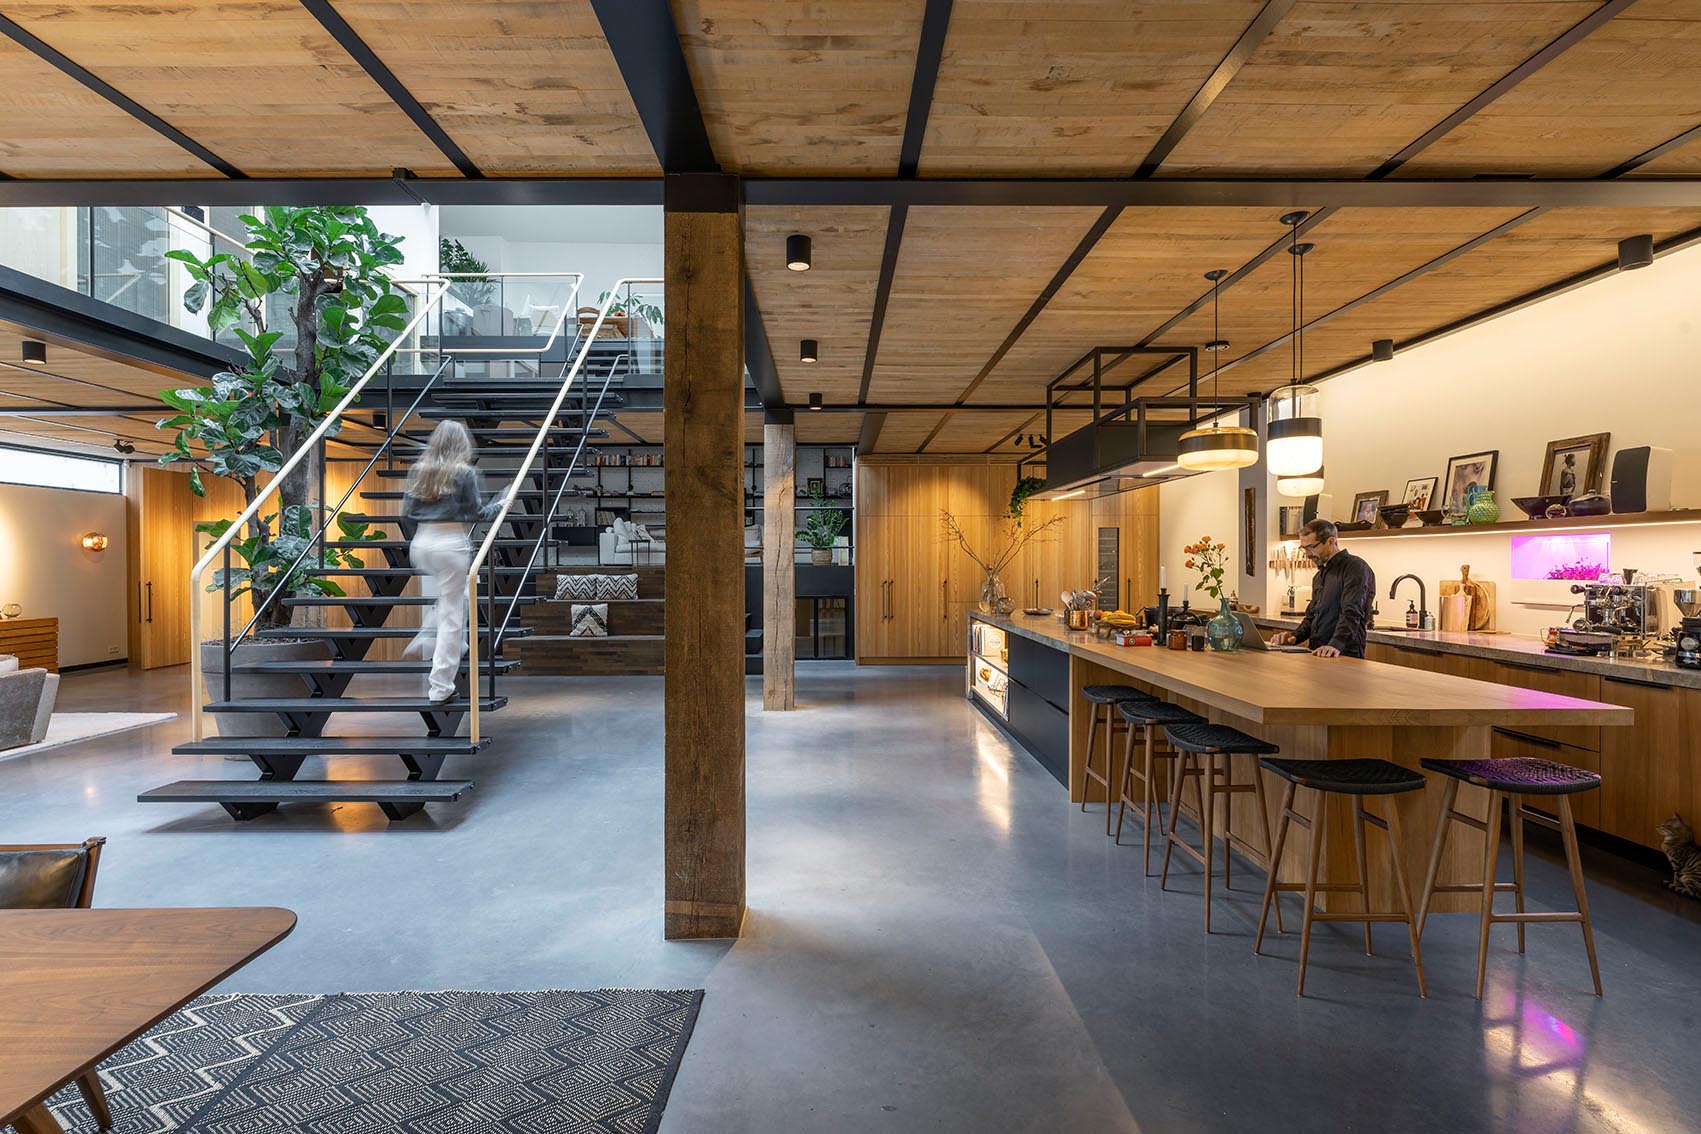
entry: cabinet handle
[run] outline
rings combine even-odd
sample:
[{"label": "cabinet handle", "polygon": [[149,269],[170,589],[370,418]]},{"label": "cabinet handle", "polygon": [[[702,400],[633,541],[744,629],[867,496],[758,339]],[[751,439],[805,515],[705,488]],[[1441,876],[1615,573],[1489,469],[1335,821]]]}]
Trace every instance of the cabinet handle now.
[{"label": "cabinet handle", "polygon": [[1520,741],[1552,749],[1557,749],[1565,747],[1561,742],[1548,738],[1536,736],[1505,728],[1495,727],[1493,731],[1502,735],[1516,739]]},{"label": "cabinet handle", "polygon": [[1664,690],[1673,687],[1656,682],[1603,675],[1603,680],[1617,684]]},{"label": "cabinet handle", "polygon": [[152,584],[149,580],[146,584],[146,616],[145,621],[149,623],[153,622],[152,603]]},{"label": "cabinet handle", "polygon": [[941,579],[942,603],[942,620],[947,621],[949,617],[948,612],[949,605],[948,592],[948,584],[947,580]]}]

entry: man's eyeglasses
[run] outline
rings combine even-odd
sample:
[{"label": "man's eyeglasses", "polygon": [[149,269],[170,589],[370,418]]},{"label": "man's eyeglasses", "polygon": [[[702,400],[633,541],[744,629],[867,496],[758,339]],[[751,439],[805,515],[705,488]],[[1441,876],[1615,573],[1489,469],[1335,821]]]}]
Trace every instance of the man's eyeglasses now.
[{"label": "man's eyeglasses", "polygon": [[1321,544],[1317,542],[1309,543],[1301,542],[1299,545],[1299,551],[1308,556],[1313,556],[1320,550]]}]

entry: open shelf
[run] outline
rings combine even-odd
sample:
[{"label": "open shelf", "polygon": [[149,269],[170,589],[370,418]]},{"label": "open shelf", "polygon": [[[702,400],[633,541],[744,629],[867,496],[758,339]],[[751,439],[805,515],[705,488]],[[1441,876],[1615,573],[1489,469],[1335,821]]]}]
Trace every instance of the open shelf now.
[{"label": "open shelf", "polygon": [[1701,508],[1662,512],[1610,514],[1600,516],[1516,521],[1491,524],[1444,525],[1340,532],[1340,540],[1477,535],[1504,533],[1586,531],[1620,527],[1701,524]]}]

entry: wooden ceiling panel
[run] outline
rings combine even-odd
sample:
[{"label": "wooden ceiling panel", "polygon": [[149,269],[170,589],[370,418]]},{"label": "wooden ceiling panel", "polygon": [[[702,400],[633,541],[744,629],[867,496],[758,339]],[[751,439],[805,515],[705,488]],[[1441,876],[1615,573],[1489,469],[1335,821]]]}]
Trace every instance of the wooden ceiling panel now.
[{"label": "wooden ceiling panel", "polygon": [[853,413],[816,413],[800,412],[795,415],[794,437],[797,444],[853,444],[859,439],[864,415]]},{"label": "wooden ceiling panel", "polygon": [[[6,14],[18,24],[241,170],[255,176],[387,176],[394,167],[407,167],[421,174],[455,174],[453,166],[302,5],[290,0],[248,0],[237,4],[203,0],[155,0],[147,4],[68,4],[46,0],[20,0],[6,5]],[[143,176],[166,172],[161,169],[116,167],[114,176]]]},{"label": "wooden ceiling panel", "polygon": [[1630,178],[1641,176],[1664,177],[1688,177],[1701,176],[1701,139],[1676,148],[1626,175]]},{"label": "wooden ceiling panel", "polygon": [[800,0],[673,0],[672,8],[715,155],[725,170],[745,174],[865,174],[888,176],[896,172],[925,5],[911,0]]},{"label": "wooden ceiling panel", "polygon": [[1367,174],[1595,10],[1592,0],[1502,3],[1458,3],[1451,0],[1386,0],[1376,3],[1301,1],[1270,35],[1172,154],[1160,174],[1175,176],[1265,175],[1357,177]]},{"label": "wooden ceiling panel", "polygon": [[587,0],[483,0],[475,6],[459,0],[397,4],[389,0],[336,0],[336,9],[482,171],[492,175],[645,175],[660,171],[654,153],[595,14]]},{"label": "wooden ceiling panel", "polygon": [[971,404],[1043,403],[1045,384],[1094,346],[1135,344],[1210,288],[1202,273],[1215,266],[1233,270],[1251,259],[1285,231],[1268,209],[1172,208],[1125,210],[1031,325],[969,399]]},{"label": "wooden ceiling panel", "polygon": [[1019,320],[1101,211],[1093,208],[981,208],[929,207],[910,209],[867,400],[877,403],[948,402],[958,397]]},{"label": "wooden ceiling panel", "polygon": [[[1010,432],[1026,425],[1033,415],[1029,413],[976,413],[952,413],[924,450],[929,453],[981,453]],[[1019,454],[1013,442],[1001,446],[1001,451]],[[1025,440],[1021,451],[1026,452]]]},{"label": "wooden ceiling panel", "polygon": [[1693,0],[1639,0],[1419,155],[1400,170],[1402,176],[1453,177],[1484,173],[1511,173],[1541,176],[1596,176],[1701,124],[1701,10]]},{"label": "wooden ceiling panel", "polygon": [[878,453],[915,453],[939,423],[943,415],[936,413],[887,413],[875,449]]},{"label": "wooden ceiling panel", "polygon": [[8,38],[0,38],[0,171],[12,177],[47,178],[90,178],[119,177],[139,172],[168,177],[217,177],[212,168]]},{"label": "wooden ceiling panel", "polygon": [[1263,7],[1262,0],[1186,0],[1133,4],[1120,0],[955,0],[920,161],[921,176],[1014,175],[1049,176],[1126,176],[1132,173]]},{"label": "wooden ceiling panel", "polygon": [[[885,207],[829,208],[787,207],[750,207],[745,212],[746,265],[773,354],[783,394],[789,404],[806,404],[809,392],[820,391],[826,401],[836,404],[857,401],[889,213]],[[784,266],[784,240],[792,232],[811,235],[813,268],[795,273]],[[799,362],[799,340],[812,337],[819,342],[819,363],[806,364]]]}]

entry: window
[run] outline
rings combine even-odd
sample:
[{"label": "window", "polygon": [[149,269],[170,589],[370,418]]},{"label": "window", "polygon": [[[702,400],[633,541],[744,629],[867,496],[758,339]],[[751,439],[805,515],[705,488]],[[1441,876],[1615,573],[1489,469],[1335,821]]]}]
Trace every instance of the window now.
[{"label": "window", "polygon": [[4,446],[0,446],[0,482],[33,486],[118,494],[123,493],[123,463],[118,461]]}]

